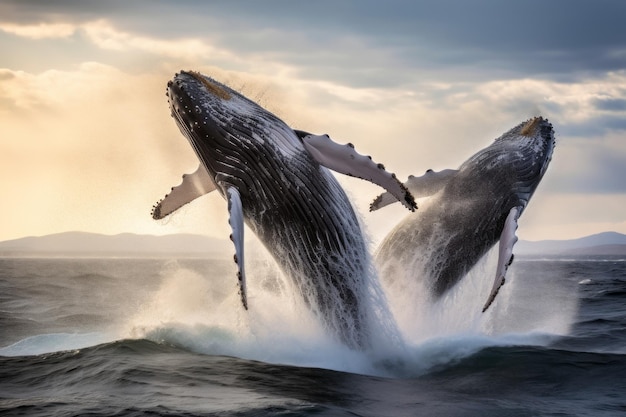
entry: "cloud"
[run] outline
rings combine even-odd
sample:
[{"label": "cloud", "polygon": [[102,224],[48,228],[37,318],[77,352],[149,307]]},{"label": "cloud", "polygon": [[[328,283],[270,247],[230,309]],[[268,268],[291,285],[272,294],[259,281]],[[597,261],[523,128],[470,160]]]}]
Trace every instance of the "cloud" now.
[{"label": "cloud", "polygon": [[623,145],[623,133],[614,133],[591,140],[584,138],[569,137],[557,142],[557,146],[555,150],[553,160],[544,181],[543,189],[552,193],[584,193],[593,195],[626,193],[626,184],[623,179],[626,178],[626,149]]},{"label": "cloud", "polygon": [[612,132],[626,130],[626,80],[626,71],[619,71],[585,79],[578,82],[560,82],[538,79],[527,79],[487,82],[477,87],[476,94],[471,95],[475,99],[477,95],[500,105],[499,109],[509,112],[521,109],[533,108],[544,115],[556,119],[562,136],[586,138],[591,140]]},{"label": "cloud", "polygon": [[216,61],[235,58],[231,53],[218,49],[198,38],[189,38],[161,39],[157,37],[143,36],[120,30],[104,19],[77,24],[63,23],[16,24],[10,23],[0,23],[0,30],[18,36],[38,40],[49,38],[66,38],[79,33],[83,33],[89,41],[98,48],[120,52],[141,52],[171,58],[187,60],[211,59]]},{"label": "cloud", "polygon": [[[508,4],[486,0],[477,2],[447,1],[432,3],[399,1],[382,3],[374,1],[314,2],[293,4],[281,1],[259,3],[251,2],[232,2],[218,6],[188,2],[178,3],[170,9],[171,14],[188,13],[191,8],[200,16],[211,19],[219,44],[228,49],[245,53],[251,48],[262,54],[284,53],[285,64],[296,65],[306,59],[307,75],[326,74],[337,65],[336,75],[347,74],[341,81],[349,85],[362,86],[367,82],[379,84],[393,82],[397,73],[402,81],[404,71],[409,71],[425,80],[460,78],[479,81],[497,78],[503,79],[529,76],[554,79],[573,76],[582,77],[591,72],[605,72],[626,67],[626,57],[623,53],[626,30],[619,17],[626,14],[626,5],[619,1],[604,1],[602,7],[583,1],[554,1],[547,3],[535,0],[517,4]],[[341,65],[343,55],[352,63]],[[349,71],[358,68],[366,71]]]},{"label": "cloud", "polygon": [[44,23],[21,25],[10,23],[0,23],[0,31],[1,31],[19,36],[37,40],[47,38],[66,38],[74,34],[75,28],[72,24],[62,23]]},{"label": "cloud", "polygon": [[530,1],[512,4],[488,0],[476,1],[449,0],[433,3],[402,1],[383,2],[371,1],[325,1],[296,3],[277,0],[265,2],[244,1],[220,3],[189,1],[140,1],[104,6],[98,1],[69,2],[63,1],[36,2],[6,0],[0,7],[0,15],[17,17],[15,22],[27,25],[64,19],[77,25],[102,20],[114,23],[115,33],[110,33],[107,28],[92,28],[92,35],[102,46],[120,48],[129,40],[133,48],[174,54],[172,45],[181,39],[181,54],[187,57],[194,49],[200,56],[208,45],[248,60],[263,57],[299,69],[301,76],[313,80],[323,79],[357,87],[387,86],[401,87],[407,83],[459,80],[478,82],[496,79],[538,78],[565,81],[579,80],[590,75],[626,68],[626,28],[620,17],[626,15],[626,4],[620,0],[604,0],[601,6],[582,0]]},{"label": "cloud", "polygon": [[185,170],[192,170],[198,162],[170,119],[164,92],[169,74],[132,75],[102,64],[87,63],[71,71],[50,70],[39,74],[3,70],[13,76],[2,83],[1,100],[13,103],[9,115],[0,113],[0,153],[7,158],[0,167],[0,177],[7,179],[2,183],[6,193],[12,196],[12,203],[3,212],[1,229],[7,234],[16,233],[16,227],[26,234],[39,227],[45,233],[79,228],[111,233],[122,232],[124,223],[130,227],[134,218],[138,226],[149,227],[152,223],[149,214],[150,208],[180,177]]},{"label": "cloud", "polygon": [[[116,216],[122,206],[128,213],[142,212],[179,180],[182,172],[195,168],[194,154],[171,122],[163,93],[165,84],[177,69],[192,67],[227,82],[278,115],[294,127],[330,135],[340,142],[351,142],[402,177],[432,169],[454,168],[516,123],[538,114],[551,118],[558,138],[553,162],[532,206],[539,205],[542,195],[576,195],[587,191],[597,197],[626,194],[623,183],[625,157],[621,140],[626,130],[626,29],[622,22],[626,3],[607,0],[598,5],[577,0],[507,4],[492,1],[392,2],[356,1],[295,3],[287,1],[254,2],[139,1],[131,2],[5,0],[0,5],[0,16],[11,16],[11,21],[0,24],[2,46],[7,48],[5,69],[0,69],[0,147],[10,160],[0,171],[5,178],[22,171],[30,187],[45,186],[46,193],[31,193],[32,203],[49,209],[57,218],[77,205],[94,219]],[[348,188],[358,207],[365,208],[379,189],[362,182],[348,180]],[[37,58],[42,51],[54,51],[53,57]],[[20,145],[6,138],[22,138]],[[101,190],[114,190],[111,196]]]},{"label": "cloud", "polygon": [[11,109],[35,110],[39,109],[44,111],[61,108],[66,109],[72,107],[72,103],[80,102],[92,97],[97,97],[104,94],[111,88],[111,80],[119,79],[121,72],[112,67],[94,62],[88,62],[81,64],[76,71],[64,71],[51,69],[38,74],[33,74],[23,71],[14,71],[7,69],[0,70],[0,74],[6,79],[0,90],[0,98],[12,103]]},{"label": "cloud", "polygon": [[140,36],[119,30],[105,20],[98,20],[80,25],[81,30],[85,32],[86,36],[99,48],[117,51],[140,51],[172,58],[189,59],[193,58],[198,59],[205,59],[220,54],[228,54],[211,47],[199,39],[187,38],[183,38],[171,40],[164,40],[152,37]]},{"label": "cloud", "polygon": [[626,98],[602,97],[596,99],[594,104],[597,109],[602,111],[617,112],[626,112]]}]

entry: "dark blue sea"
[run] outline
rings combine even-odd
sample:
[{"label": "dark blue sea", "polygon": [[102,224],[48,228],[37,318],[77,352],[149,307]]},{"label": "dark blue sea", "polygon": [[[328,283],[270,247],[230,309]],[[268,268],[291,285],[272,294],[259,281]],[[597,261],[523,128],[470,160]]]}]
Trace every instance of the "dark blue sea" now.
[{"label": "dark blue sea", "polygon": [[490,311],[480,313],[493,278],[493,262],[488,260],[445,299],[433,305],[398,294],[389,294],[389,301],[405,339],[403,347],[373,352],[354,352],[328,338],[300,304],[271,262],[258,261],[249,271],[249,312],[241,309],[231,260],[173,259],[142,259],[0,258],[0,416],[564,416],[626,416],[626,259],[614,257],[542,258],[518,258],[512,265],[506,283]]}]

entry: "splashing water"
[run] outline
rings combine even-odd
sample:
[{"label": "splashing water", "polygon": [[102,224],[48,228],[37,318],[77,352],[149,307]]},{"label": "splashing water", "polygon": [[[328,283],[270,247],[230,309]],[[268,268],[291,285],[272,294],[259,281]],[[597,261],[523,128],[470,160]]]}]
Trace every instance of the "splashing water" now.
[{"label": "splashing water", "polygon": [[369,366],[365,356],[354,352],[326,334],[323,328],[307,307],[297,302],[300,298],[294,295],[294,289],[266,253],[252,261],[248,270],[250,305],[248,312],[243,310],[234,285],[233,271],[228,268],[208,271],[204,274],[184,268],[174,261],[166,268],[161,286],[135,316],[130,318],[120,331],[120,338],[146,338],[154,341],[174,344],[205,354],[233,356],[267,362],[297,365],[304,365],[361,372]]},{"label": "splashing water", "polygon": [[[541,277],[534,277],[532,282],[522,282],[518,277],[520,271],[519,262],[510,270],[506,285],[502,287],[495,304],[485,313],[481,312],[481,303],[489,293],[493,275],[496,269],[498,252],[496,248],[492,248],[458,284],[438,300],[431,299],[430,290],[426,288],[423,281],[405,276],[412,276],[411,271],[395,270],[401,276],[386,286],[391,305],[399,325],[408,341],[418,344],[432,338],[466,334],[497,336],[513,333],[541,332],[557,335],[567,335],[577,308],[577,295],[569,287],[563,287],[562,283],[541,280]],[[423,264],[423,273],[428,273],[428,267]]]},{"label": "splashing water", "polygon": [[[163,272],[163,282],[153,296],[120,331],[120,337],[143,338],[177,345],[205,354],[226,355],[274,363],[316,367],[359,373],[389,376],[421,374],[434,366],[468,356],[487,346],[528,345],[543,345],[557,336],[567,334],[577,308],[575,292],[557,283],[534,278],[532,282],[521,282],[514,267],[495,304],[487,313],[481,313],[482,301],[488,292],[497,260],[497,250],[489,252],[453,290],[436,302],[428,299],[421,283],[414,280],[401,287],[385,287],[385,295],[374,285],[370,290],[368,307],[379,322],[372,328],[378,332],[371,349],[365,352],[354,351],[329,336],[319,322],[302,302],[290,280],[284,277],[267,253],[258,253],[249,270],[250,311],[242,311],[233,279],[233,272],[229,268],[217,269],[202,273],[186,269],[173,260]],[[400,338],[394,341],[396,327]]]}]

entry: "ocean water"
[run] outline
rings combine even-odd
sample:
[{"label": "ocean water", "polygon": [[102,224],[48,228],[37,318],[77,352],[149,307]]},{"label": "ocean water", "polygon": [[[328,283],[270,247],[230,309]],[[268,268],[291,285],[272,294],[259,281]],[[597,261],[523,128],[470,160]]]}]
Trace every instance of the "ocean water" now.
[{"label": "ocean water", "polygon": [[448,296],[434,304],[408,291],[387,294],[405,343],[368,352],[351,351],[329,338],[302,306],[271,262],[258,260],[249,269],[249,312],[241,309],[231,260],[177,259],[140,259],[0,258],[0,415],[47,416],[570,416],[626,416],[626,259],[607,257],[516,259],[494,306],[485,314],[479,313],[492,281],[494,259],[487,258]]}]

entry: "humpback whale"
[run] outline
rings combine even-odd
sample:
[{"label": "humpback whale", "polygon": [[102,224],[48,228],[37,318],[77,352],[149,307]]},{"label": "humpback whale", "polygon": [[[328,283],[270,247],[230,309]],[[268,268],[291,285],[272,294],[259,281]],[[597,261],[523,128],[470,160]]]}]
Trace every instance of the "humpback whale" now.
[{"label": "humpback whale", "polygon": [[[513,260],[513,247],[517,240],[516,234],[517,222],[542,178],[550,162],[554,146],[554,131],[547,119],[536,117],[520,124],[502,135],[489,146],[473,155],[457,169],[449,169],[438,172],[429,170],[421,177],[410,176],[405,184],[416,198],[430,196],[431,201],[417,213],[408,215],[395,226],[378,247],[375,258],[381,276],[389,284],[396,280],[422,279],[434,299],[438,299],[455,285],[479,260],[483,255],[499,241],[499,249],[495,280],[482,312],[486,311],[493,301],[504,282],[507,269]],[[376,210],[394,202],[391,195],[384,193],[376,198],[369,209]]]},{"label": "humpback whale", "polygon": [[366,305],[368,286],[376,280],[368,278],[374,269],[355,213],[345,193],[329,169],[373,182],[381,186],[412,211],[416,208],[415,201],[404,185],[392,174],[366,156],[357,153],[351,144],[341,145],[334,142],[326,135],[316,135],[292,129],[272,113],[225,85],[198,72],[182,71],[168,82],[167,93],[171,113],[180,130],[189,141],[200,162],[199,168],[192,174],[183,176],[183,181],[153,208],[153,218],[161,219],[199,196],[216,190],[227,200],[241,299],[244,308],[248,308],[245,274],[244,247],[244,223],[256,234],[286,276],[293,280],[305,303],[330,333],[351,348],[363,349],[368,347],[370,317]]}]

